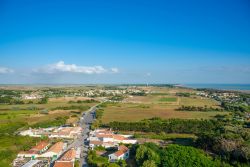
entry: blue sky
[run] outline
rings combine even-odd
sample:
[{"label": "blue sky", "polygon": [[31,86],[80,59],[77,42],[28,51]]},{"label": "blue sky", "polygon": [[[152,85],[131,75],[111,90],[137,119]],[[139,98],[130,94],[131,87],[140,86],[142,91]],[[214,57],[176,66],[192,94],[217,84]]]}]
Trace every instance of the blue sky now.
[{"label": "blue sky", "polygon": [[10,83],[14,84],[21,83],[91,83],[250,83],[250,2],[246,0],[194,0],[186,1],[176,0],[162,1],[156,0],[152,1],[142,0],[115,0],[111,1],[95,0],[73,0],[69,1],[57,0],[21,0],[0,0],[0,83]]}]

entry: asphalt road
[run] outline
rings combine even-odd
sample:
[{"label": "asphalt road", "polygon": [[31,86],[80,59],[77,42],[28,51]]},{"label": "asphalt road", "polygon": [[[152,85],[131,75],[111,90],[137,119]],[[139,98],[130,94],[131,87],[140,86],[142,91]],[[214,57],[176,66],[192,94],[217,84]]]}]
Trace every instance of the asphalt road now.
[{"label": "asphalt road", "polygon": [[80,136],[74,141],[75,145],[74,147],[76,148],[80,147],[81,148],[81,152],[80,165],[82,167],[87,167],[87,161],[88,145],[86,145],[84,141],[89,137],[90,126],[93,121],[94,121],[95,117],[95,115],[96,107],[94,106],[88,111],[83,113],[82,117],[80,118],[79,125],[80,126],[83,128],[83,132],[82,132],[81,136]]}]

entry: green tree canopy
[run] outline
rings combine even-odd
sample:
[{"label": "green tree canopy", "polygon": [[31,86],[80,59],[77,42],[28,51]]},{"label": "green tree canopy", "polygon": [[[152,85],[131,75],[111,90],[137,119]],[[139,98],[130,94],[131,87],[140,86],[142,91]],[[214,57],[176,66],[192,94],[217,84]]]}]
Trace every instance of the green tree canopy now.
[{"label": "green tree canopy", "polygon": [[167,167],[176,167],[180,166],[191,167],[195,166],[196,167],[211,167],[215,166],[215,164],[212,160],[212,158],[208,156],[203,152],[200,150],[187,146],[171,145],[167,147],[162,151],[162,166]]}]

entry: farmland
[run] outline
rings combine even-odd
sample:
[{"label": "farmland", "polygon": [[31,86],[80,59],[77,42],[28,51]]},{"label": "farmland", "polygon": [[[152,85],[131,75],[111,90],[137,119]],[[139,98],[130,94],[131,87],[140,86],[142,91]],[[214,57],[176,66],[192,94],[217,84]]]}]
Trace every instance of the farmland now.
[{"label": "farmland", "polygon": [[[219,103],[214,100],[206,98],[202,98],[194,95],[190,97],[182,97],[176,96],[176,92],[185,91],[192,92],[186,89],[182,89],[156,88],[156,89],[161,91],[157,93],[152,93],[146,96],[131,96],[121,102],[115,103],[108,103],[104,109],[102,120],[103,123],[107,123],[114,120],[119,121],[138,121],[144,119],[148,119],[153,117],[157,117],[165,119],[173,118],[188,119],[210,119],[219,114],[226,115],[229,113],[225,112],[216,111],[210,112],[188,111],[176,111],[176,109],[183,105],[188,106],[193,106],[202,107],[204,106],[216,108],[220,108]],[[155,91],[155,88],[152,89]]]}]

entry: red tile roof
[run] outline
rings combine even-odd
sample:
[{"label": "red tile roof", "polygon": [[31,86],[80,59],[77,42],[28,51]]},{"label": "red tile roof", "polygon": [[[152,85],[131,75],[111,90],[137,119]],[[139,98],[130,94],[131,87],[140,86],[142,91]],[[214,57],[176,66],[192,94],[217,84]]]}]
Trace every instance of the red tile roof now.
[{"label": "red tile roof", "polygon": [[63,149],[64,143],[62,142],[58,142],[56,143],[52,146],[51,146],[47,152],[49,152],[60,153]]},{"label": "red tile roof", "polygon": [[113,135],[111,134],[96,134],[96,137],[101,138],[113,138]]},{"label": "red tile roof", "polygon": [[117,135],[113,135],[113,138],[117,140],[126,140],[128,138],[123,137],[125,136]]},{"label": "red tile roof", "polygon": [[90,144],[98,145],[102,145],[104,143],[101,141],[90,141]]},{"label": "red tile roof", "polygon": [[44,149],[45,147],[49,145],[50,144],[46,141],[41,141],[41,142],[37,144],[37,145],[30,149],[30,150],[35,151],[40,151]]},{"label": "red tile roof", "polygon": [[74,166],[73,162],[64,162],[56,161],[54,165],[54,167],[74,167]]},{"label": "red tile roof", "polygon": [[75,159],[76,155],[76,150],[72,148],[73,149],[68,150],[60,159],[60,161],[71,161]]},{"label": "red tile roof", "polygon": [[118,151],[114,153],[117,157],[118,157],[124,154],[129,150],[126,146],[122,145],[120,147],[119,145]]}]

